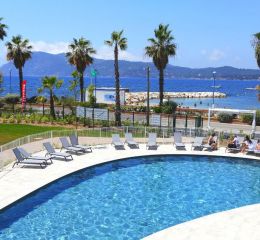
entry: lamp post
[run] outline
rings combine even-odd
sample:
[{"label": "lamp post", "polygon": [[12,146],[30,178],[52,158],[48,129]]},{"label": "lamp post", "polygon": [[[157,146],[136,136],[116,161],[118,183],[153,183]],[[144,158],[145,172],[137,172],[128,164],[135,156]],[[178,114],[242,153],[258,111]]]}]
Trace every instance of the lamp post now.
[{"label": "lamp post", "polygon": [[12,89],[11,88],[11,82],[12,74],[12,70],[10,67],[9,72],[9,93],[11,94]]},{"label": "lamp post", "polygon": [[97,74],[97,70],[96,69],[92,69],[91,72],[91,76],[94,77],[94,82],[95,88],[94,88],[95,102],[96,104],[96,85],[97,77],[96,79]]},{"label": "lamp post", "polygon": [[213,71],[212,75],[213,73],[213,82],[214,80],[213,85],[213,101],[212,108],[216,107],[215,106],[215,85],[216,75],[216,71]]},{"label": "lamp post", "polygon": [[150,95],[150,69],[149,65],[146,69],[147,73],[147,111],[146,111],[147,113],[146,118],[147,126],[149,126],[149,122],[150,108],[149,93]]}]

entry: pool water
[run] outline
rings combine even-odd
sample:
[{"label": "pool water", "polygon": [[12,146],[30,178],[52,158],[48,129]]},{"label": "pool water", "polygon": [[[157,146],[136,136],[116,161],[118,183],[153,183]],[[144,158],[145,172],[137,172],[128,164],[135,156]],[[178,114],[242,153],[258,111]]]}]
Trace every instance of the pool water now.
[{"label": "pool water", "polygon": [[98,166],[89,168],[59,180],[19,202],[4,211],[0,212],[0,239],[86,239],[97,240],[109,239],[113,240],[138,239],[171,226],[209,214],[246,205],[260,202],[260,163],[256,161],[249,161],[238,159],[190,156],[155,156],[151,157],[142,157],[113,162]]}]

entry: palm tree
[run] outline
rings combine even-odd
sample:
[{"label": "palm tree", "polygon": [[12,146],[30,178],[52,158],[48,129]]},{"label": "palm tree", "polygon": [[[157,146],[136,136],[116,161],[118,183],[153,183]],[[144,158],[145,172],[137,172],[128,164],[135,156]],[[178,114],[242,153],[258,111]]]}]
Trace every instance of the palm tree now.
[{"label": "palm tree", "polygon": [[257,64],[260,69],[260,32],[257,33],[253,35],[254,37],[253,42],[253,46],[255,49],[255,56],[257,63]]},{"label": "palm tree", "polygon": [[44,117],[45,114],[45,103],[47,102],[47,98],[43,96],[37,96],[36,98],[36,102],[40,104],[42,104],[42,113]]},{"label": "palm tree", "polygon": [[42,78],[42,87],[38,89],[38,92],[41,93],[45,89],[49,90],[50,98],[49,96],[50,106],[50,114],[53,118],[54,119],[56,118],[54,104],[54,91],[55,89],[59,89],[62,85],[63,84],[63,80],[59,80],[57,77],[53,76],[47,77],[49,76],[44,76],[46,77]]},{"label": "palm tree", "polygon": [[118,50],[126,50],[127,48],[127,39],[121,35],[123,35],[123,30],[119,32],[114,31],[111,35],[111,39],[105,41],[105,44],[111,47],[114,47],[114,67],[115,81],[116,97],[115,104],[116,102],[115,117],[116,125],[121,126],[121,115],[120,96],[120,82],[119,73],[118,54],[119,54]]},{"label": "palm tree", "polygon": [[66,56],[68,59],[69,63],[75,66],[80,75],[80,97],[82,103],[84,100],[84,72],[87,66],[88,66],[93,63],[93,58],[89,55],[97,53],[96,52],[91,46],[91,42],[82,37],[78,40],[74,38],[73,41],[69,46],[70,52],[66,52]]},{"label": "palm tree", "polygon": [[7,48],[7,60],[13,60],[15,67],[19,70],[20,90],[20,97],[22,97],[22,89],[23,73],[22,69],[24,66],[26,61],[31,58],[32,52],[31,53],[32,47],[33,46],[29,45],[29,41],[30,40],[26,39],[23,40],[21,35],[16,35],[18,36],[13,36],[11,42],[7,42],[6,44]]},{"label": "palm tree", "polygon": [[168,30],[169,25],[166,25],[160,24],[158,28],[154,30],[155,36],[155,38],[149,38],[148,41],[150,42],[150,46],[145,47],[145,51],[147,56],[152,57],[154,65],[155,65],[159,72],[159,81],[160,101],[160,105],[161,107],[163,102],[164,86],[164,69],[166,68],[170,56],[175,56],[176,54],[176,44],[173,42],[174,38],[171,33],[171,30]]},{"label": "palm tree", "polygon": [[1,22],[1,21],[4,19],[0,17],[0,39],[1,40],[5,39],[3,38],[7,36],[6,30],[8,27],[8,26],[2,23]]},{"label": "palm tree", "polygon": [[74,96],[74,99],[76,103],[78,92],[79,92],[78,88],[79,84],[80,75],[77,71],[73,71],[71,75],[72,75],[73,79],[68,81],[70,82],[69,90],[73,92]]}]

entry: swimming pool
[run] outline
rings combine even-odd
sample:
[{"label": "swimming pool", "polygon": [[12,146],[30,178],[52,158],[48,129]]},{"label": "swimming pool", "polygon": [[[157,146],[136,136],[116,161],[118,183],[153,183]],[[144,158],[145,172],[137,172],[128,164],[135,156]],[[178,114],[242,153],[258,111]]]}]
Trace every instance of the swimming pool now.
[{"label": "swimming pool", "polygon": [[215,157],[181,156],[154,156],[152,157],[141,157],[122,160],[88,168],[59,180],[0,213],[0,239],[138,239],[173,225],[212,213],[260,202],[260,163],[256,161]]}]

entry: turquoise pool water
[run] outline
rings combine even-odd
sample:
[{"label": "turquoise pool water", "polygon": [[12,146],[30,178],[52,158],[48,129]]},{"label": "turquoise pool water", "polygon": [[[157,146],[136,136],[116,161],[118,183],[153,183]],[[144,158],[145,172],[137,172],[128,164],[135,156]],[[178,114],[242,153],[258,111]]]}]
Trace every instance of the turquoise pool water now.
[{"label": "turquoise pool water", "polygon": [[238,159],[186,156],[155,156],[130,159],[122,161],[117,161],[99,166],[89,168],[59,180],[0,213],[0,239],[84,239],[98,240],[109,239],[113,240],[138,239],[173,225],[209,214],[246,205],[260,202],[260,163],[255,161],[247,161]]}]

